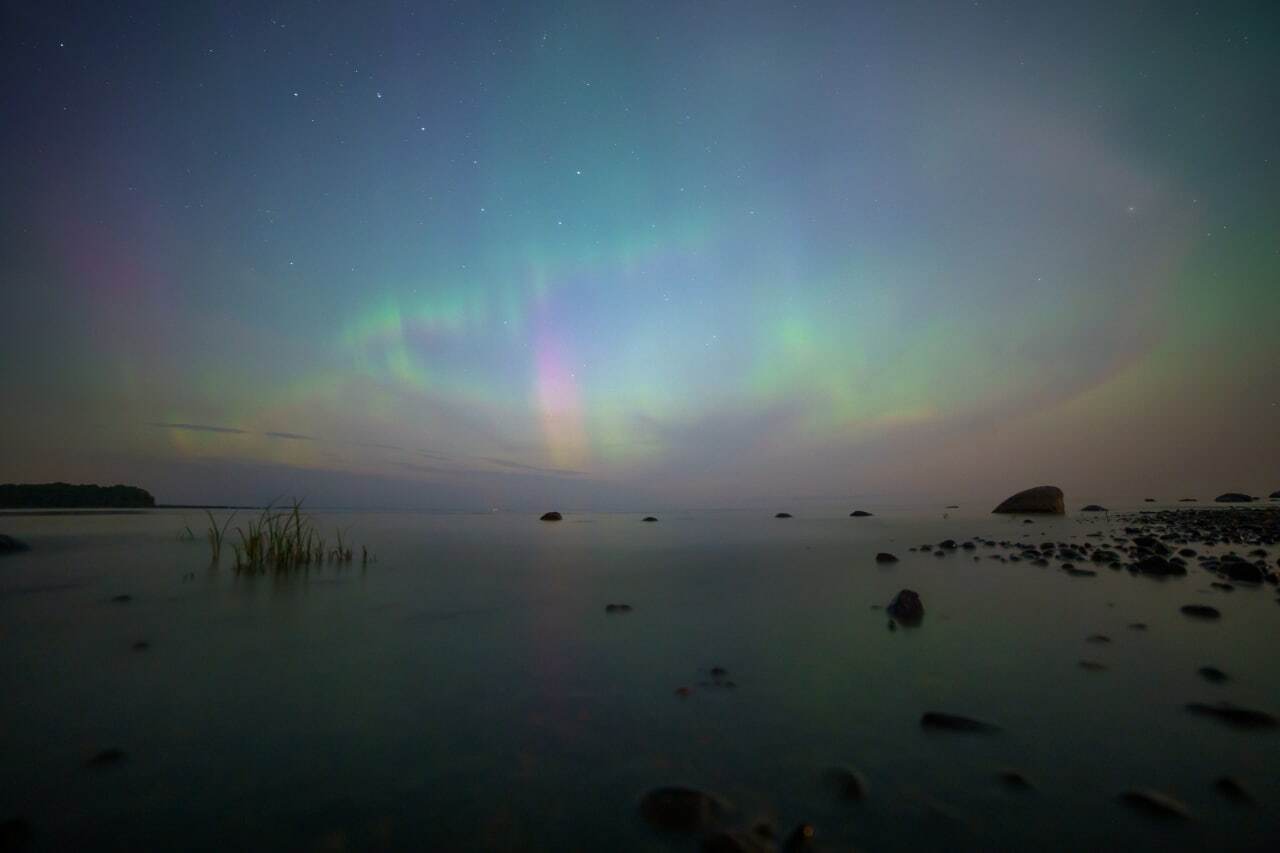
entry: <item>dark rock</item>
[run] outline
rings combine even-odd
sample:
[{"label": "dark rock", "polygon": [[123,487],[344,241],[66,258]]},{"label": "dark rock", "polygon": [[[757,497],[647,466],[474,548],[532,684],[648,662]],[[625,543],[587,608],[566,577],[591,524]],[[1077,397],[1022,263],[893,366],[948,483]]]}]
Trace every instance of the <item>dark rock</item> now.
[{"label": "dark rock", "polygon": [[111,603],[128,603],[133,600],[132,596],[128,594],[120,594],[111,598]]},{"label": "dark rock", "polygon": [[1193,618],[1206,619],[1218,619],[1221,615],[1217,609],[1211,606],[1198,604],[1189,604],[1181,607],[1180,610],[1183,614]]},{"label": "dark rock", "polygon": [[722,679],[727,675],[727,671],[724,667],[718,666],[712,666],[709,671],[710,676],[714,679]]},{"label": "dark rock", "polygon": [[1179,499],[1179,502],[1189,503],[1192,502],[1197,502],[1197,498],[1191,498],[1183,498]]},{"label": "dark rock", "polygon": [[867,781],[863,774],[855,770],[844,767],[835,767],[827,771],[825,775],[826,782],[842,800],[860,801],[865,799],[869,789]]},{"label": "dark rock", "polygon": [[792,514],[785,512],[777,512],[774,517],[778,519],[782,519],[793,518]]},{"label": "dark rock", "polygon": [[1148,789],[1134,789],[1121,793],[1120,798],[1121,802],[1136,810],[1157,818],[1183,820],[1190,818],[1190,814],[1185,805],[1168,795]]},{"label": "dark rock", "polygon": [[1013,790],[1028,791],[1033,790],[1034,786],[1022,772],[1011,769],[1005,769],[998,772],[998,777],[1005,786]]},{"label": "dark rock", "polygon": [[619,613],[623,614],[632,612],[633,609],[631,605],[623,603],[608,603],[605,608],[606,613]]},{"label": "dark rock", "polygon": [[127,757],[123,751],[117,748],[107,748],[99,752],[93,756],[86,762],[85,766],[91,768],[104,768],[118,765],[124,762]]},{"label": "dark rock", "polygon": [[1229,676],[1221,670],[1212,666],[1203,666],[1198,669],[1199,675],[1206,680],[1213,683],[1222,683],[1229,680]]},{"label": "dark rock", "polygon": [[1240,707],[1224,701],[1214,705],[1202,703],[1188,703],[1185,708],[1193,714],[1214,718],[1234,728],[1253,729],[1275,728],[1278,723],[1277,718],[1266,712]]},{"label": "dark rock", "polygon": [[926,712],[921,716],[920,725],[926,729],[955,732],[978,733],[991,733],[999,731],[999,727],[989,723],[958,715],[940,712]]},{"label": "dark rock", "polygon": [[954,539],[945,539],[937,545],[940,550],[955,550],[958,546]]},{"label": "dark rock", "polygon": [[1220,503],[1248,503],[1253,501],[1253,498],[1249,495],[1241,493],[1235,493],[1229,492],[1220,495],[1215,498],[1215,502]]},{"label": "dark rock", "polygon": [[1280,490],[1273,492],[1268,496],[1272,499],[1280,499]]},{"label": "dark rock", "polygon": [[150,643],[144,640],[140,640],[133,643],[131,648],[135,651],[147,651],[150,647]]},{"label": "dark rock", "polygon": [[1230,801],[1240,804],[1252,804],[1257,801],[1248,790],[1234,777],[1223,776],[1214,781],[1214,787],[1217,792]]},{"label": "dark rock", "polygon": [[871,517],[873,514],[869,512],[861,510],[856,510],[850,513],[850,517],[862,518],[863,517]]},{"label": "dark rock", "polygon": [[647,516],[642,519],[643,522],[656,522],[659,520],[653,516]]},{"label": "dark rock", "polygon": [[886,608],[888,615],[905,626],[917,625],[922,621],[924,614],[924,608],[918,593],[909,589],[904,589],[899,591]]},{"label": "dark rock", "polygon": [[887,564],[899,562],[899,559],[894,555],[887,552],[878,552],[875,559],[877,563]]},{"label": "dark rock", "polygon": [[550,511],[543,514],[539,519],[543,521],[559,521],[563,519],[563,517],[561,513],[557,511]]},{"label": "dark rock", "polygon": [[1157,577],[1186,575],[1186,569],[1159,556],[1153,555],[1143,558],[1129,565],[1129,570],[1133,573]]},{"label": "dark rock", "polygon": [[661,829],[672,831],[694,832],[711,828],[727,811],[727,806],[717,797],[694,789],[676,786],[666,786],[649,791],[641,797],[640,808],[642,817],[650,824]]},{"label": "dark rock", "polygon": [[1018,514],[1035,513],[1064,514],[1065,510],[1063,492],[1055,486],[1039,486],[1019,492],[1006,499],[994,509],[992,513]]},{"label": "dark rock", "polygon": [[1148,627],[1146,623],[1138,622],[1128,624],[1129,629],[1140,631],[1146,631]]},{"label": "dark rock", "polygon": [[1109,636],[1101,634],[1093,634],[1086,637],[1086,642],[1098,644],[1106,644],[1111,642],[1111,638]]},{"label": "dark rock", "polygon": [[1219,562],[1219,572],[1234,581],[1249,583],[1261,583],[1264,578],[1263,570],[1256,565],[1233,555],[1227,555]]},{"label": "dark rock", "polygon": [[26,543],[4,534],[0,534],[0,555],[18,553],[28,551],[29,547]]},{"label": "dark rock", "polygon": [[1069,576],[1076,577],[1096,577],[1098,572],[1087,569],[1080,569],[1070,564],[1064,564],[1062,568]]},{"label": "dark rock", "polygon": [[813,841],[816,835],[816,829],[810,824],[802,823],[789,834],[783,845],[783,853],[801,853],[812,849]]},{"label": "dark rock", "polygon": [[1155,498],[1146,497],[1148,498],[1144,498],[1144,502],[1155,502]]},{"label": "dark rock", "polygon": [[1091,504],[1084,507],[1079,511],[1084,512],[1105,512],[1109,511],[1105,507],[1095,504]]}]

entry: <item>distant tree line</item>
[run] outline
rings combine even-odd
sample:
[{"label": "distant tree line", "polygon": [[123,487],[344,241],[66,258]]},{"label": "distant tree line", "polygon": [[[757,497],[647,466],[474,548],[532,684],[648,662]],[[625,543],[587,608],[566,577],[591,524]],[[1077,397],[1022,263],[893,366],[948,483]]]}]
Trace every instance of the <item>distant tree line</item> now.
[{"label": "distant tree line", "polygon": [[59,482],[42,484],[0,484],[0,508],[82,508],[155,507],[155,501],[152,495],[144,489],[125,485],[101,486],[94,484],[71,484]]}]

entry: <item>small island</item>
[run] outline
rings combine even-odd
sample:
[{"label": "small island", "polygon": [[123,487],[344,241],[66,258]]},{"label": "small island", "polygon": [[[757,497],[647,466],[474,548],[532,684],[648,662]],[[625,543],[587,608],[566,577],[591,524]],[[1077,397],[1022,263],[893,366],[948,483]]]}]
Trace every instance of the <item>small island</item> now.
[{"label": "small island", "polygon": [[72,484],[57,482],[41,484],[0,484],[0,508],[8,509],[51,508],[151,508],[155,506],[155,499],[150,493],[140,487],[123,485],[101,486],[94,484]]}]

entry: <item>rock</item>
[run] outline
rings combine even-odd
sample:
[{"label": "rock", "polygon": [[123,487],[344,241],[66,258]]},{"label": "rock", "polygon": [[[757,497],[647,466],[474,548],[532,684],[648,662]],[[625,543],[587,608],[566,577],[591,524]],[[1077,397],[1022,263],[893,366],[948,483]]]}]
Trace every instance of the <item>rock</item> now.
[{"label": "rock", "polygon": [[994,508],[993,513],[1015,514],[1036,513],[1065,514],[1063,491],[1055,486],[1039,486],[1016,493]]},{"label": "rock", "polygon": [[1211,683],[1222,683],[1229,680],[1229,676],[1221,670],[1213,666],[1202,666],[1197,671],[1200,676]]},{"label": "rock", "polygon": [[150,647],[150,643],[144,640],[140,640],[133,643],[131,648],[135,651],[147,651]]},{"label": "rock", "polygon": [[1165,819],[1189,819],[1191,815],[1184,804],[1170,796],[1150,789],[1134,789],[1121,793],[1120,801],[1134,809],[1154,817]]},{"label": "rock", "polygon": [[1266,712],[1240,707],[1224,701],[1214,705],[1202,703],[1189,703],[1185,706],[1188,711],[1197,715],[1211,717],[1235,728],[1246,729],[1260,729],[1275,728],[1278,723],[1276,717]]},{"label": "rock", "polygon": [[1230,801],[1241,804],[1252,804],[1257,801],[1248,790],[1234,777],[1223,776],[1214,781],[1214,787],[1217,792]]},{"label": "rock", "polygon": [[1111,642],[1111,638],[1109,636],[1101,634],[1093,634],[1086,637],[1086,642],[1098,644],[1106,644]]},{"label": "rock", "polygon": [[922,728],[943,731],[973,733],[991,733],[999,731],[999,727],[992,724],[958,715],[940,712],[926,712],[921,717],[920,724]]},{"label": "rock", "polygon": [[860,801],[866,798],[869,788],[864,775],[857,771],[844,767],[837,767],[829,769],[825,775],[827,783],[837,794],[842,799],[853,801]]},{"label": "rock", "polygon": [[888,615],[905,626],[917,625],[922,621],[924,614],[924,608],[918,593],[909,589],[904,589],[899,591],[886,608]]},{"label": "rock", "polygon": [[774,517],[778,519],[782,519],[793,518],[792,514],[785,512],[777,512]]},{"label": "rock", "polygon": [[539,519],[543,521],[560,521],[564,518],[561,513],[557,511],[550,511],[543,514]]},{"label": "rock", "polygon": [[132,596],[128,594],[120,594],[111,598],[111,603],[128,603],[133,600]]},{"label": "rock", "polygon": [[26,543],[4,534],[0,534],[0,555],[11,554],[28,551],[29,547]]},{"label": "rock", "polygon": [[118,765],[124,762],[127,757],[123,751],[117,748],[108,748],[102,750],[87,760],[85,766],[91,768],[104,768]]},{"label": "rock", "polygon": [[1004,769],[998,772],[998,777],[1003,784],[1007,787],[1014,790],[1027,791],[1033,790],[1034,786],[1022,772],[1012,769]]},{"label": "rock", "polygon": [[810,824],[802,823],[789,834],[783,845],[783,853],[799,853],[812,849],[813,840],[816,834],[815,828]]},{"label": "rock", "polygon": [[1262,583],[1264,576],[1263,570],[1258,566],[1234,555],[1226,555],[1220,561],[1218,571],[1233,581],[1249,583]]},{"label": "rock", "polygon": [[661,829],[672,831],[694,832],[711,828],[727,811],[727,805],[717,797],[694,789],[676,786],[666,786],[649,791],[641,797],[640,808],[642,817],[650,824]]},{"label": "rock", "polygon": [[1103,506],[1095,504],[1091,504],[1084,507],[1079,511],[1084,512],[1107,512],[1108,510]]},{"label": "rock", "polygon": [[1133,622],[1135,623],[1130,623],[1127,627],[1132,630],[1141,631],[1146,631],[1148,627],[1146,623],[1138,622]]},{"label": "rock", "polygon": [[1186,575],[1186,568],[1157,555],[1149,555],[1127,566],[1132,573],[1157,577]]},{"label": "rock", "polygon": [[1180,610],[1183,614],[1194,618],[1211,620],[1220,618],[1221,614],[1217,609],[1211,606],[1198,604],[1189,604],[1181,607]]},{"label": "rock", "polygon": [[642,519],[643,522],[656,522],[659,520],[653,516],[647,516]]},{"label": "rock", "polygon": [[850,513],[850,517],[860,518],[865,517],[871,517],[873,514],[869,512],[861,510],[856,510]]},{"label": "rock", "polygon": [[1097,577],[1097,572],[1093,570],[1077,568],[1070,564],[1064,564],[1061,569],[1070,576],[1075,577]]},{"label": "rock", "polygon": [[886,564],[897,563],[900,560],[894,554],[886,552],[878,552],[875,559],[877,563]]},{"label": "rock", "polygon": [[1144,498],[1144,502],[1155,502],[1155,498],[1146,497],[1148,498]]},{"label": "rock", "polygon": [[621,613],[623,614],[632,612],[633,609],[631,605],[623,603],[610,603],[605,605],[605,613]]},{"label": "rock", "polygon": [[1269,495],[1270,499],[1280,499],[1280,490],[1273,492]]},{"label": "rock", "polygon": [[1197,502],[1197,498],[1185,497],[1178,500],[1180,502],[1188,503],[1193,502]]},{"label": "rock", "polygon": [[1215,502],[1222,503],[1247,503],[1252,502],[1253,498],[1248,494],[1228,492],[1220,495],[1215,498]]}]

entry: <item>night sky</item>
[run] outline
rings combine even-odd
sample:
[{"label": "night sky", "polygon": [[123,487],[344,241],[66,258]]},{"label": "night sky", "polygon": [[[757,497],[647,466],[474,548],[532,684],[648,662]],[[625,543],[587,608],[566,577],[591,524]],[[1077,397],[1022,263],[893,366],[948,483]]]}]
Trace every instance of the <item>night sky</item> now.
[{"label": "night sky", "polygon": [[1047,481],[1074,499],[1280,489],[1280,17],[1274,4],[1162,3],[804,3],[8,2],[0,22],[0,481],[128,482],[150,488],[162,502],[252,502],[295,493],[327,506],[725,506],[854,498],[912,501],[1002,494]]}]

